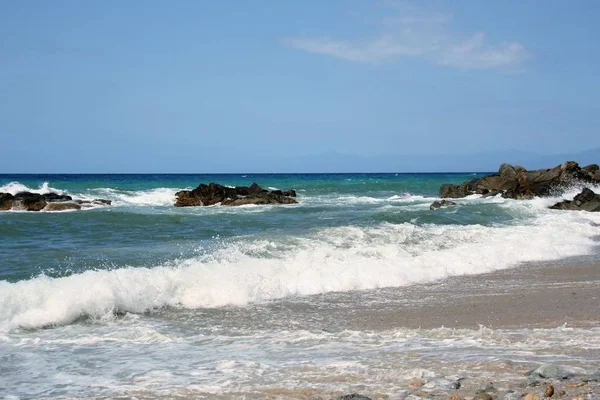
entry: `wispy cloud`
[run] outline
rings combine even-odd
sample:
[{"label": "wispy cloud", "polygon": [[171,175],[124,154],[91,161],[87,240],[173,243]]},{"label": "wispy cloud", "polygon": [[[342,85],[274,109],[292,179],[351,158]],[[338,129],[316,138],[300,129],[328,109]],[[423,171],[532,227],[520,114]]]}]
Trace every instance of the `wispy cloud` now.
[{"label": "wispy cloud", "polygon": [[420,55],[426,51],[422,46],[409,43],[396,41],[394,37],[389,35],[382,35],[373,40],[362,43],[355,43],[337,40],[326,37],[316,38],[286,38],[281,41],[286,44],[292,47],[316,53],[324,54],[336,57],[350,61],[369,63],[378,62],[397,55],[414,56]]},{"label": "wispy cloud", "polygon": [[452,21],[452,15],[420,12],[400,15],[388,15],[381,20],[381,33],[369,39],[363,40],[345,40],[328,37],[288,37],[281,40],[287,46],[315,53],[327,55],[354,62],[375,64],[398,58],[423,58],[439,65],[464,69],[485,69],[520,66],[529,55],[524,46],[517,42],[506,42],[495,44],[486,44],[484,32],[478,32],[466,37],[460,37],[451,33],[449,26]]}]

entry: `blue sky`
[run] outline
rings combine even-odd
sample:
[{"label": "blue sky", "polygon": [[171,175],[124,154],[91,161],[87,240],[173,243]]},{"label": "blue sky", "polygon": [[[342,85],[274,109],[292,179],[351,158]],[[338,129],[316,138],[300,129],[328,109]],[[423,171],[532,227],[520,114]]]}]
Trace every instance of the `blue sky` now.
[{"label": "blue sky", "polygon": [[[600,39],[600,1],[407,2],[397,1],[145,1],[23,1],[3,2],[0,14],[0,133],[2,145],[1,172],[279,172],[292,159],[297,171],[336,170],[336,155],[352,155],[361,160],[374,159],[381,155],[462,154],[515,151],[543,154],[574,153],[600,147]],[[339,170],[372,168],[365,160],[365,165],[339,165]]]}]

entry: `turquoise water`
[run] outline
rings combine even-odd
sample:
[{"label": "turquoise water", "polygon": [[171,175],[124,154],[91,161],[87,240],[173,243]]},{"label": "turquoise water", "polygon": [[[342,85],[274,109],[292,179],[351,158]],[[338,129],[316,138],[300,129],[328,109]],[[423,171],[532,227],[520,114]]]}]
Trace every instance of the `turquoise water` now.
[{"label": "turquoise water", "polygon": [[[474,196],[456,200],[457,206],[430,211],[442,183],[460,183],[483,174],[240,174],[232,175],[0,175],[0,192],[57,191],[81,199],[105,198],[112,201],[112,206],[65,212],[0,212],[0,393],[29,398],[131,397],[158,398],[172,396],[210,398],[264,398],[270,391],[318,381],[325,392],[339,390],[339,382],[330,374],[364,374],[367,387],[374,392],[385,390],[382,372],[372,367],[371,357],[389,360],[385,371],[427,366],[429,356],[396,358],[395,354],[413,354],[413,346],[450,362],[474,359],[480,350],[473,350],[473,332],[401,330],[373,336],[368,332],[345,332],[343,320],[330,321],[336,331],[322,330],[330,309],[345,309],[350,316],[359,305],[384,306],[408,289],[419,294],[419,286],[459,275],[474,275],[534,262],[542,264],[568,258],[599,260],[598,239],[599,213],[552,211],[546,207],[563,198],[571,198],[580,188],[574,187],[557,197],[522,201]],[[174,208],[175,192],[213,181],[225,185],[260,185],[265,188],[296,189],[297,205]],[[505,340],[494,334],[490,336],[490,354],[481,355],[505,362],[513,359]],[[296,320],[296,310],[304,310],[308,304],[321,310],[313,322]],[[520,333],[519,349],[535,351],[527,333]],[[596,332],[584,330],[576,332],[587,345]],[[460,343],[459,350],[447,350],[448,343]],[[391,377],[385,385],[392,385],[397,378]],[[566,355],[565,360],[584,362]]]},{"label": "turquoise water", "polygon": [[[290,235],[297,236],[308,235],[315,229],[338,226],[369,226],[384,222],[401,223],[420,217],[419,223],[459,224],[492,223],[503,215],[482,217],[478,214],[450,215],[443,213],[432,214],[426,209],[419,213],[402,213],[403,203],[390,202],[392,209],[382,209],[380,201],[396,196],[416,195],[431,198],[435,197],[442,182],[459,182],[473,178],[473,174],[311,174],[305,175],[32,175],[0,176],[0,188],[16,182],[30,189],[37,189],[46,183],[51,187],[76,197],[106,198],[114,201],[115,206],[76,213],[3,213],[0,227],[0,245],[5,251],[0,269],[0,279],[12,282],[30,278],[43,273],[49,276],[60,276],[88,269],[159,265],[175,257],[186,257],[221,244],[229,239],[249,235],[269,236]],[[229,210],[173,208],[174,191],[214,181],[226,185],[250,185],[254,180],[264,187],[295,188],[304,206],[269,208],[267,212]]]}]

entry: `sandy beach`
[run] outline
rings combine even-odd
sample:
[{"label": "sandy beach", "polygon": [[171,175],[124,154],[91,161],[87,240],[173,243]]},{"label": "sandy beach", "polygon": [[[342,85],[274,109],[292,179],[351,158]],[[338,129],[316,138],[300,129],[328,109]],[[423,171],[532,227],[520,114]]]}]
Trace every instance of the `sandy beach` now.
[{"label": "sandy beach", "polygon": [[[317,326],[328,332],[356,331],[365,332],[387,332],[400,329],[417,330],[422,335],[437,336],[441,327],[443,332],[480,332],[481,336],[505,335],[507,347],[514,341],[534,342],[541,339],[550,341],[556,337],[569,334],[571,328],[593,329],[600,326],[600,263],[595,261],[568,260],[545,265],[533,264],[481,275],[454,277],[428,285],[360,292],[352,294],[341,293],[316,296],[303,302],[284,300],[251,307],[256,315],[272,314],[272,325],[286,326],[284,321],[293,321],[289,327],[313,329]],[[564,379],[556,376],[536,377],[527,373],[541,365],[578,370],[575,366],[558,359],[553,363],[553,352],[578,352],[577,348],[567,350],[559,346],[545,348],[539,353],[515,353],[516,362],[508,362],[500,357],[475,357],[451,363],[441,355],[429,354],[418,362],[409,362],[409,366],[418,368],[398,373],[396,388],[389,392],[371,393],[366,387],[362,393],[370,398],[393,399],[444,398],[486,399],[485,393],[496,399],[544,398],[549,391],[554,390],[553,398],[584,399],[596,399],[599,392],[598,373],[577,375]],[[304,391],[274,392],[267,393],[265,398],[309,398],[336,399],[339,393],[322,393],[307,387]],[[362,378],[358,376],[332,376],[324,379],[340,379],[340,393],[346,381],[346,392],[360,391]],[[600,352],[596,350],[586,355],[591,359],[600,360]],[[452,388],[452,379],[461,378],[459,388]],[[411,356],[417,359],[422,356],[417,353]],[[419,376],[419,366],[424,372]]]}]

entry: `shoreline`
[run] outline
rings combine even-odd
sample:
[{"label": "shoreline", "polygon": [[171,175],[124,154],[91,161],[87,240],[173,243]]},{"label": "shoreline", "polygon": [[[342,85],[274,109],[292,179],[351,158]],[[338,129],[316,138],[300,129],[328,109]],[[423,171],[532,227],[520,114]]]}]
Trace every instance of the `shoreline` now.
[{"label": "shoreline", "polygon": [[[367,291],[329,293],[301,298],[286,298],[262,304],[250,305],[249,309],[287,316],[297,321],[306,321],[308,325],[299,328],[311,330],[320,329],[326,331],[383,331],[401,328],[415,329],[456,328],[476,329],[482,326],[494,329],[505,329],[556,328],[566,324],[572,327],[600,326],[600,261],[564,260],[541,264],[525,264],[515,267],[483,274],[450,277],[442,281],[394,288],[385,288]],[[243,314],[246,307],[237,311]],[[228,311],[237,314],[235,310]]]},{"label": "shoreline", "polygon": [[[375,329],[390,329],[395,327],[416,328],[475,328],[481,325],[491,328],[552,328],[564,325],[585,327],[600,325],[598,310],[600,310],[600,262],[558,262],[554,265],[523,265],[512,268],[479,275],[452,277],[442,282],[425,285],[425,291],[430,298],[429,302],[408,306],[394,312],[384,311],[384,321],[370,321]],[[362,316],[369,322],[369,313]]]}]

